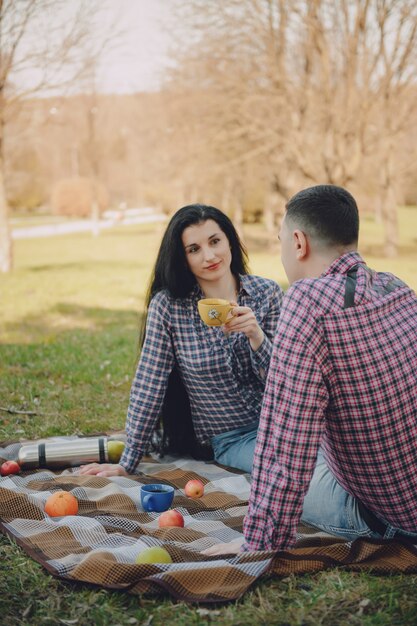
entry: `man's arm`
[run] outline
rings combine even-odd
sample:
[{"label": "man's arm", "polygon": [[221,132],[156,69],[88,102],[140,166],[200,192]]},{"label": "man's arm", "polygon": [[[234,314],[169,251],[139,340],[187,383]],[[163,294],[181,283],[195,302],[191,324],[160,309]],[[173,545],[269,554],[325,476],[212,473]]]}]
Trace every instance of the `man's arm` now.
[{"label": "man's arm", "polygon": [[304,496],[311,480],[324,427],[324,416],[328,401],[328,393],[320,367],[319,345],[320,341],[312,312],[296,298],[285,301],[274,342],[272,355],[263,402],[255,452],[249,508],[244,522],[245,550],[277,550],[289,547],[294,543],[298,523],[301,515]]},{"label": "man's arm", "polygon": [[262,344],[254,350],[253,345],[250,354],[253,371],[260,380],[264,382],[267,374],[272,352],[272,346],[282,305],[283,297],[283,291],[277,284],[271,296],[268,312],[261,325],[264,336]]}]

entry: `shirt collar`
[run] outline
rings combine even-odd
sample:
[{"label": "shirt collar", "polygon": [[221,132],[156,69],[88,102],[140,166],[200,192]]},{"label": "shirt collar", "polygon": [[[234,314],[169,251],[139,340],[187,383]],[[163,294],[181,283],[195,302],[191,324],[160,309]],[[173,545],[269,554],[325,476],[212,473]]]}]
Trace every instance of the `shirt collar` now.
[{"label": "shirt collar", "polygon": [[347,274],[348,271],[352,269],[355,265],[359,264],[366,265],[359,253],[355,252],[348,252],[339,257],[328,267],[326,271],[321,274],[322,277],[330,275],[339,274]]},{"label": "shirt collar", "polygon": [[247,274],[239,274],[240,287],[239,292],[240,293],[244,292],[248,295],[254,297],[258,296],[258,288],[255,283],[251,276]]}]

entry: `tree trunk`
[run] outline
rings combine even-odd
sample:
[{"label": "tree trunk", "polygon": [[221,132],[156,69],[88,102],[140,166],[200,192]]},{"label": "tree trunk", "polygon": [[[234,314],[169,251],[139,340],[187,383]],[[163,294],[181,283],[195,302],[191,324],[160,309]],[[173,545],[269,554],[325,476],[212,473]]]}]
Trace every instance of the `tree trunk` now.
[{"label": "tree trunk", "polygon": [[274,232],[275,221],[274,208],[272,199],[269,194],[266,199],[264,208],[263,217],[266,232],[270,235]]},{"label": "tree trunk", "polygon": [[382,194],[381,192],[375,200],[374,205],[374,215],[376,223],[379,224],[383,223],[383,209]]},{"label": "tree trunk", "polygon": [[94,198],[91,205],[91,232],[93,237],[97,237],[100,232],[100,225],[99,221],[100,219],[99,204],[96,198]]},{"label": "tree trunk", "polygon": [[381,193],[380,197],[381,205],[381,214],[385,233],[384,244],[384,252],[387,257],[392,258],[397,256],[398,248],[398,226],[397,203],[394,179],[392,173],[394,169],[392,161],[392,146],[388,144],[387,155],[382,164],[381,173]]},{"label": "tree trunk", "polygon": [[11,271],[13,263],[12,244],[11,232],[8,215],[8,206],[6,196],[4,181],[4,163],[0,154],[0,271],[3,273],[7,273]]},{"label": "tree trunk", "polygon": [[3,84],[0,90],[0,270],[3,274],[12,271],[13,261],[13,253],[11,231],[9,221],[9,210],[6,193],[5,182],[4,141],[4,110],[5,108],[3,96]]},{"label": "tree trunk", "polygon": [[221,203],[221,210],[228,215],[230,214],[230,210],[232,202],[231,198],[232,196],[232,180],[230,176],[225,176],[222,192]]},{"label": "tree trunk", "polygon": [[392,258],[397,256],[398,250],[398,222],[396,196],[392,184],[382,189],[381,194],[381,210],[385,235],[384,240],[384,252],[387,257]]},{"label": "tree trunk", "polygon": [[234,204],[233,219],[233,223],[240,237],[243,238],[243,207],[242,202],[240,198],[236,198]]}]

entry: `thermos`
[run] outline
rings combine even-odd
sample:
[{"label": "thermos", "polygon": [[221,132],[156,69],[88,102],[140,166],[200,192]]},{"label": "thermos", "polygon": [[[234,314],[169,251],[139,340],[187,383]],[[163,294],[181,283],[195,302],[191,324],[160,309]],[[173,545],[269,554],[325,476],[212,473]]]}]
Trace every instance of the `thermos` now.
[{"label": "thermos", "polygon": [[90,438],[70,440],[59,442],[48,442],[27,445],[23,445],[18,452],[18,461],[22,469],[41,468],[49,468],[51,469],[76,466],[93,462],[101,463],[108,462],[108,441],[106,437],[99,437],[97,438]]}]

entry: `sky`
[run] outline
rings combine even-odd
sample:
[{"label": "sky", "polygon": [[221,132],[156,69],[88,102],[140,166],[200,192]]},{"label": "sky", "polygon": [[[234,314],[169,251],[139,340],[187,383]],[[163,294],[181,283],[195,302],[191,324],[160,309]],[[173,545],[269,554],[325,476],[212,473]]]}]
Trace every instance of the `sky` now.
[{"label": "sky", "polygon": [[[166,24],[167,19],[172,15],[175,0],[96,0],[98,9],[95,15],[95,22],[90,28],[87,44],[89,50],[93,50],[97,41],[110,36],[110,43],[101,54],[99,64],[96,70],[95,82],[97,91],[108,93],[129,93],[137,91],[153,91],[159,88],[163,70],[173,64],[169,56],[169,47],[171,40]],[[11,77],[11,82],[18,91],[33,90],[43,78],[46,69],[35,59],[44,58],[43,49],[59,49],[62,44],[62,28],[70,31],[81,1],[90,2],[90,0],[63,0],[55,5],[53,0],[48,11],[40,11],[27,29],[25,35],[21,40],[18,48],[16,68]],[[56,84],[74,75],[69,66],[56,66],[52,63],[48,66],[50,75],[54,77],[49,84]],[[14,4],[14,0],[7,0],[12,9],[9,13],[9,25],[15,20],[22,21],[19,11],[25,11],[25,4]],[[42,90],[37,90],[37,95],[48,95]],[[77,91],[81,87],[74,84],[73,90]]]},{"label": "sky", "polygon": [[106,7],[104,15],[108,21],[106,25],[115,23],[124,33],[122,41],[115,50],[110,50],[104,58],[98,73],[98,84],[100,91],[122,93],[140,90],[141,91],[158,90],[161,72],[170,65],[168,50],[170,38],[162,22],[170,10],[170,0],[102,0]]}]

